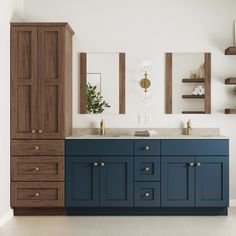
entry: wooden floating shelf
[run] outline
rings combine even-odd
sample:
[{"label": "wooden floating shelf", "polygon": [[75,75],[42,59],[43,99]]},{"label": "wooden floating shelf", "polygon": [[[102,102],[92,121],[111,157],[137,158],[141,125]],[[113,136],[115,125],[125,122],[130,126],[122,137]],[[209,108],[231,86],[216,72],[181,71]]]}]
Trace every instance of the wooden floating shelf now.
[{"label": "wooden floating shelf", "polygon": [[234,78],[229,78],[225,79],[225,84],[228,84],[231,85],[229,84],[234,85],[235,84],[236,86],[236,77]]},{"label": "wooden floating shelf", "polygon": [[182,111],[182,114],[205,114],[205,111]]},{"label": "wooden floating shelf", "polygon": [[203,78],[194,78],[196,79],[190,78],[185,78],[181,80],[183,81],[181,82],[186,83],[204,83],[205,81],[205,79]]},{"label": "wooden floating shelf", "polygon": [[225,51],[225,55],[236,55],[236,47],[232,46],[233,47],[228,47]]},{"label": "wooden floating shelf", "polygon": [[182,95],[182,98],[185,99],[204,99],[205,97],[205,95]]},{"label": "wooden floating shelf", "polygon": [[231,108],[233,109],[225,109],[225,114],[236,114],[236,108]]}]

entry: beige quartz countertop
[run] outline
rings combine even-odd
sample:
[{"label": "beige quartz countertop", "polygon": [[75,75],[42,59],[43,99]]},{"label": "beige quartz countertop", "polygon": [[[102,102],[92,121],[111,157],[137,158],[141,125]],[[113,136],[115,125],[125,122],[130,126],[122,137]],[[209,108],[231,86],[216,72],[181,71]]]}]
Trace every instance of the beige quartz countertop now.
[{"label": "beige quartz countertop", "polygon": [[213,136],[207,135],[209,136],[191,135],[186,135],[168,136],[153,136],[147,137],[124,135],[106,135],[102,136],[98,135],[82,135],[80,136],[70,136],[65,138],[68,139],[229,139],[228,137],[220,135]]},{"label": "beige quartz countertop", "polygon": [[192,135],[185,135],[185,129],[173,128],[155,128],[147,129],[145,130],[153,131],[151,137],[135,136],[134,135],[137,130],[144,130],[146,129],[128,128],[106,128],[106,133],[103,137],[99,135],[99,129],[97,128],[92,129],[88,128],[74,128],[71,136],[65,138],[68,139],[229,139],[228,137],[220,135],[220,130],[217,128],[196,128],[192,129]]}]

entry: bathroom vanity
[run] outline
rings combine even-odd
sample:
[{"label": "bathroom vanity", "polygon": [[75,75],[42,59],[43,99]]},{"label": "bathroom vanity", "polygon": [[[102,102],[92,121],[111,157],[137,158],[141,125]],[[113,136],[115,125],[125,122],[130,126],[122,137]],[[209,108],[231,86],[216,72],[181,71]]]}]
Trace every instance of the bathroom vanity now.
[{"label": "bathroom vanity", "polygon": [[226,215],[229,204],[229,140],[223,137],[201,138],[164,137],[156,138],[132,138],[128,137],[104,138],[94,137],[79,137],[66,139],[65,144],[65,155],[66,175],[65,179],[66,189],[66,206],[68,215],[173,215]]}]

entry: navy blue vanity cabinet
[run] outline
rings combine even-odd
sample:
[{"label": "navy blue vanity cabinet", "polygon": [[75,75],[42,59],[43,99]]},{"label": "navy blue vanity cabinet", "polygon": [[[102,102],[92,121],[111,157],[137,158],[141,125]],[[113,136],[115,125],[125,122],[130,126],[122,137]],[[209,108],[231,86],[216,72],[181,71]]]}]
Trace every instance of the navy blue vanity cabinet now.
[{"label": "navy blue vanity cabinet", "polygon": [[135,164],[134,189],[135,189],[134,204],[135,207],[160,207],[160,149],[160,140],[144,139],[139,140],[134,140],[134,155],[135,153],[134,160]]},{"label": "navy blue vanity cabinet", "polygon": [[195,197],[196,195],[196,207],[214,207],[229,206],[229,160],[228,156],[200,156],[195,158],[196,162],[195,174],[196,178],[195,186],[196,190]]},{"label": "navy blue vanity cabinet", "polygon": [[181,206],[190,207],[194,206],[194,156],[164,156],[161,161],[161,168],[162,172],[161,179],[161,206],[166,206],[170,207]]},{"label": "navy blue vanity cabinet", "polygon": [[124,207],[133,206],[133,154],[133,140],[81,140],[66,140],[66,207]]},{"label": "navy blue vanity cabinet", "polygon": [[163,140],[161,144],[162,155],[161,162],[161,206],[166,207],[227,207],[229,204],[229,191],[228,187],[229,183],[229,158],[228,154],[229,150],[229,145],[228,140],[221,139],[223,140]]},{"label": "navy blue vanity cabinet", "polygon": [[102,156],[100,164],[100,206],[103,207],[133,206],[133,156]]},{"label": "navy blue vanity cabinet", "polygon": [[94,156],[66,156],[66,207],[94,207],[99,206],[99,168],[98,164],[101,158]]}]

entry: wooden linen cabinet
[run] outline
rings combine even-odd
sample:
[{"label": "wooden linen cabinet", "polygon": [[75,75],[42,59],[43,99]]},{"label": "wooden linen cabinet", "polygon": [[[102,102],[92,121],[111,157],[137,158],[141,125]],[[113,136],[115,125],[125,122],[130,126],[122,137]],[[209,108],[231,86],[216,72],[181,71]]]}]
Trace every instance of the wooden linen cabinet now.
[{"label": "wooden linen cabinet", "polygon": [[[64,138],[72,133],[72,37],[74,33],[67,23],[11,23],[11,169],[11,204],[15,209],[15,213],[20,212],[17,208],[38,207],[64,207],[64,175],[64,163],[61,159],[64,154]],[[50,168],[45,163],[45,156],[52,157]],[[27,162],[22,168],[21,161],[24,162],[27,155],[32,161]],[[22,178],[22,175],[27,175],[30,178]],[[52,177],[57,174],[61,178]],[[45,174],[45,178],[42,178],[41,174]],[[22,188],[24,189],[24,194],[21,194]],[[56,182],[47,181],[52,179]],[[40,177],[37,181],[37,175]],[[54,157],[58,156],[58,160]],[[24,179],[24,183],[20,181]],[[26,208],[23,212],[27,212]]]}]

